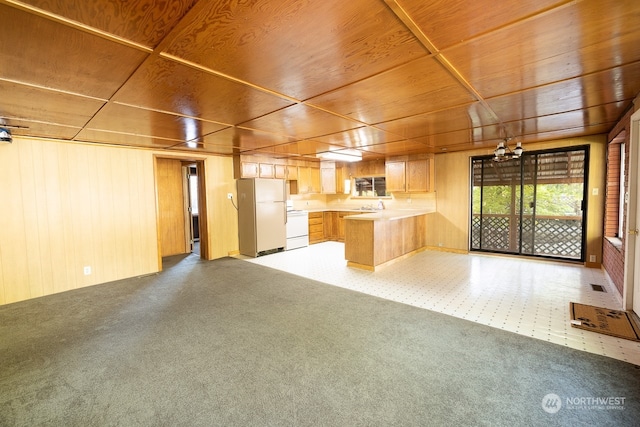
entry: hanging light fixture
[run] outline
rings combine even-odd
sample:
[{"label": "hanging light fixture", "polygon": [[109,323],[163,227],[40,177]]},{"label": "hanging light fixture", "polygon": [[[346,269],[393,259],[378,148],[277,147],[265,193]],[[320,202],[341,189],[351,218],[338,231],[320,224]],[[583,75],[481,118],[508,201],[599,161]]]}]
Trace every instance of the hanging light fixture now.
[{"label": "hanging light fixture", "polygon": [[524,150],[523,149],[520,142],[516,142],[516,146],[512,151],[508,146],[508,142],[511,138],[505,138],[503,142],[499,142],[497,147],[494,151],[494,156],[493,161],[500,162],[508,161],[508,160],[520,158]]}]

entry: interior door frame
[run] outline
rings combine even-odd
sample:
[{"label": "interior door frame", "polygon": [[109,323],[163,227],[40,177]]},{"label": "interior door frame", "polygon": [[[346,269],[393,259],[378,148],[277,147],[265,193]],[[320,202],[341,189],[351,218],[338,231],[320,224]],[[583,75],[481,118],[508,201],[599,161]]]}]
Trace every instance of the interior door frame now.
[{"label": "interior door frame", "polygon": [[184,213],[186,220],[184,225],[185,231],[185,243],[187,250],[191,253],[193,252],[194,240],[193,219],[191,201],[190,178],[190,165],[193,163],[187,162],[182,162],[183,192],[184,196],[183,206],[184,204]]},{"label": "interior door frame", "polygon": [[[627,199],[625,237],[624,277],[623,308],[626,310],[634,310],[634,298],[639,300],[635,302],[635,306],[640,306],[640,295],[636,294],[633,290],[640,290],[640,275],[637,270],[640,265],[640,250],[637,250],[638,242],[638,238],[637,234],[632,234],[631,230],[637,230],[640,224],[640,211],[638,208],[638,203],[640,199],[640,187],[638,184],[638,170],[640,166],[640,109],[632,114],[630,121],[630,132],[629,145]],[[635,310],[637,315],[639,310]]]},{"label": "interior door frame", "polygon": [[160,225],[160,214],[158,198],[157,178],[158,174],[157,167],[157,159],[166,159],[196,164],[198,181],[199,224],[200,248],[200,259],[209,260],[209,239],[207,215],[206,178],[205,160],[191,157],[159,155],[155,154],[153,157],[154,177],[154,184],[156,204],[156,218],[157,240],[158,266],[158,271],[162,271],[162,243]]}]

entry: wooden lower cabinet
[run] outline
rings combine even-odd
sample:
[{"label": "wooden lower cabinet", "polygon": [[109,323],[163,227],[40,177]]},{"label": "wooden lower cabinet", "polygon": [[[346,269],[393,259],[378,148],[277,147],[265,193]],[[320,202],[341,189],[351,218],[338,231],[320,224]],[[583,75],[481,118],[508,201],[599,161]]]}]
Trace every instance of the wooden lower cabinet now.
[{"label": "wooden lower cabinet", "polygon": [[325,241],[324,224],[324,212],[309,212],[309,244],[319,243]]},{"label": "wooden lower cabinet", "polygon": [[349,220],[346,225],[345,256],[349,266],[375,270],[375,267],[401,257],[409,255],[425,247],[426,243],[426,214],[412,217],[407,217],[391,220]]},{"label": "wooden lower cabinet", "polygon": [[324,221],[324,236],[326,240],[338,240],[338,212],[332,211],[325,212],[323,217]]},{"label": "wooden lower cabinet", "polygon": [[[309,213],[309,236],[310,244],[326,241],[338,241],[343,242],[345,239],[345,217],[347,216],[360,214],[360,212],[332,211],[327,211],[323,212]],[[322,233],[322,238],[320,237],[320,233]]]},{"label": "wooden lower cabinet", "polygon": [[337,238],[338,241],[344,242],[345,238],[345,219],[343,219],[347,216],[355,215],[359,215],[361,213],[353,212],[337,212],[338,215]]}]

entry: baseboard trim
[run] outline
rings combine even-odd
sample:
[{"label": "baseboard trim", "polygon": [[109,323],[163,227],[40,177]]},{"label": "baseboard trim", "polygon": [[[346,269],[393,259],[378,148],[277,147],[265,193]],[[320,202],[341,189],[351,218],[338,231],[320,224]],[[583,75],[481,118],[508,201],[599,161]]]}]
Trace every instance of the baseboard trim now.
[{"label": "baseboard trim", "polygon": [[468,250],[456,249],[452,248],[448,248],[436,246],[427,246],[423,249],[437,251],[454,253],[467,255],[469,252]]},{"label": "baseboard trim", "polygon": [[392,259],[380,264],[374,266],[361,264],[351,261],[347,261],[347,266],[350,267],[357,268],[369,271],[376,271],[380,269],[388,266],[402,260],[410,257],[416,254],[427,250],[427,247],[424,247],[417,249]]}]

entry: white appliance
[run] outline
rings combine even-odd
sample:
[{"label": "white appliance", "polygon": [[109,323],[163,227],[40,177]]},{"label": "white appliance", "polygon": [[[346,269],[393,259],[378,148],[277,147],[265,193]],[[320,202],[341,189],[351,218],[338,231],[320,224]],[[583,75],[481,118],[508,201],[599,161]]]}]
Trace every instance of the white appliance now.
[{"label": "white appliance", "polygon": [[238,207],[239,249],[240,253],[247,256],[256,257],[274,251],[284,250],[286,243],[286,227],[287,215],[285,201],[285,181],[278,179],[256,179],[241,179],[237,180]]},{"label": "white appliance", "polygon": [[287,213],[286,236],[286,245],[285,249],[288,250],[309,246],[308,223],[308,212],[300,210],[289,210]]}]

